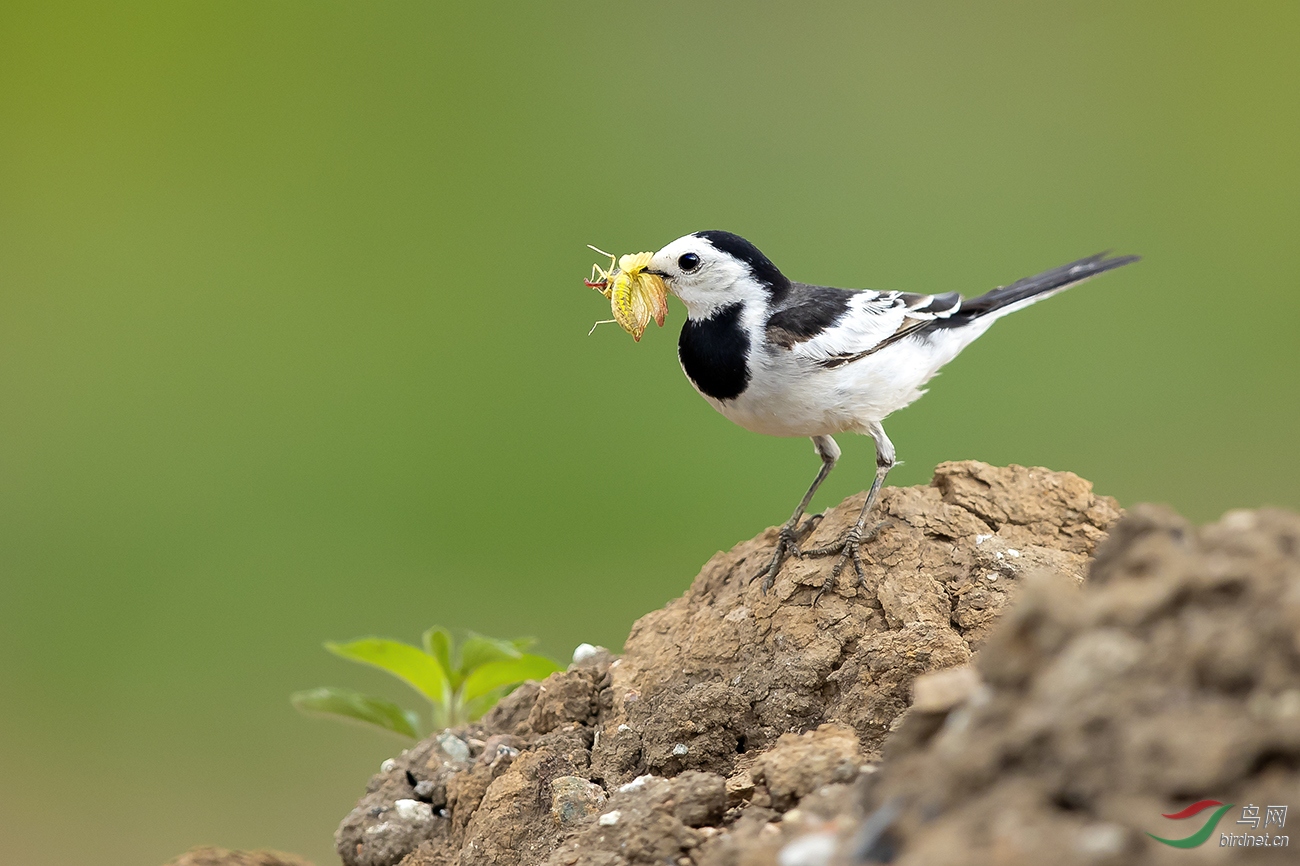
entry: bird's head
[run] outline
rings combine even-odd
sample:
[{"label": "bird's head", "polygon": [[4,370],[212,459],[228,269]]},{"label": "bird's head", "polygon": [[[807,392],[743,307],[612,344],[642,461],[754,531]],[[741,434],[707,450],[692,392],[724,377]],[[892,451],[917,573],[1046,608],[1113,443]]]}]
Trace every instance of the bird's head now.
[{"label": "bird's head", "polygon": [[724,231],[701,231],[675,240],[654,254],[646,270],[661,277],[668,289],[684,303],[691,319],[706,319],[721,309],[737,302],[765,303],[788,289],[789,281],[764,254],[743,237]]}]

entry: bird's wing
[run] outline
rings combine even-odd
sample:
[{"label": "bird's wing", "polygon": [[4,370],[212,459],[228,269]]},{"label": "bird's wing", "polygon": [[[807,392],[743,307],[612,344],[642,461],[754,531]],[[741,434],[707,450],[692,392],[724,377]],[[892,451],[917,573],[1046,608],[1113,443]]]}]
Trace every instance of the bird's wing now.
[{"label": "bird's wing", "polygon": [[937,319],[950,316],[961,308],[962,298],[957,292],[933,295],[865,290],[851,291],[796,285],[785,305],[768,319],[767,332],[770,341],[786,348],[794,355],[810,359],[825,367],[836,367],[867,356],[912,333]]}]

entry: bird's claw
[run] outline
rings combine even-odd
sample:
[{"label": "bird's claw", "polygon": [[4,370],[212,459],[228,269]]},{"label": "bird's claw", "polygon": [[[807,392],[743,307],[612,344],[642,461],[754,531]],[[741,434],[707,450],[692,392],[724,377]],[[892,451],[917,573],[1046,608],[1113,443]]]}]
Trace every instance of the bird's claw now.
[{"label": "bird's claw", "polygon": [[861,525],[856,524],[848,530],[842,540],[828,546],[802,551],[802,555],[815,557],[839,554],[838,558],[830,573],[816,593],[812,602],[814,607],[823,594],[833,588],[835,583],[847,564],[851,560],[857,576],[857,586],[863,588],[867,586],[865,569],[860,550],[861,544],[874,538],[886,521],[880,521],[865,536]]},{"label": "bird's claw", "polygon": [[802,558],[804,554],[799,545],[799,539],[807,534],[820,520],[821,515],[816,515],[807,521],[801,530],[790,524],[786,524],[779,530],[776,548],[768,565],[757,573],[754,578],[762,575],[764,579],[759,588],[764,596],[774,585],[775,578],[788,555],[792,555],[796,558]]}]

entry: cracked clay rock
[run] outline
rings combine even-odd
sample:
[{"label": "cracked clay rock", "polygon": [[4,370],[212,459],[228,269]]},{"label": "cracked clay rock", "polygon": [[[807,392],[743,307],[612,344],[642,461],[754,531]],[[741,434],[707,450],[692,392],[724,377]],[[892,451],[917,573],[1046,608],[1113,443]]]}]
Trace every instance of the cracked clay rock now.
[{"label": "cracked clay rock", "polygon": [[[1038,574],[1068,589],[1082,581],[1089,558],[1120,512],[1112,498],[1093,495],[1090,484],[1070,473],[965,462],[941,464],[929,486],[884,489],[875,518],[885,521],[862,549],[867,583],[860,588],[851,569],[813,605],[835,558],[791,560],[766,596],[751,578],[769,558],[777,536],[775,528],[712,558],[684,595],[635,623],[621,659],[599,652],[542,682],[522,685],[480,722],[424,741],[386,764],[335,836],[345,866],[533,866],[622,866],[635,863],[771,864],[787,844],[822,853],[856,822],[885,737],[908,706],[916,676],[968,663],[1021,583]],[[862,493],[829,510],[804,545],[827,545],[849,528],[863,502]],[[951,706],[969,690],[960,674],[930,691],[926,706]]]},{"label": "cracked clay rock", "polygon": [[[684,596],[641,618],[633,627],[622,659],[611,668],[611,704],[592,757],[595,771],[616,784],[645,772],[672,775],[689,768],[729,774],[738,754],[767,745],[785,732],[807,730],[832,719],[853,727],[867,749],[878,749],[891,724],[909,704],[911,682],[918,674],[967,662],[1023,576],[1042,569],[1072,584],[1081,581],[1094,546],[1120,514],[1113,499],[1093,495],[1090,484],[1072,474],[1017,466],[997,468],[974,462],[940,464],[930,486],[885,489],[881,496],[883,526],[862,548],[867,586],[857,587],[851,566],[813,607],[811,601],[835,562],[833,557],[787,562],[767,596],[751,578],[769,558],[776,538],[775,528],[710,560]],[[828,512],[805,545],[815,547],[838,539],[856,518],[865,494],[858,494]]]},{"label": "cracked clay rock", "polygon": [[[1280,511],[1236,511],[1199,530],[1163,508],[1139,506],[1114,527],[1081,591],[1057,581],[1032,580],[994,631],[975,664],[983,680],[952,706],[922,713],[919,700],[887,747],[885,761],[866,799],[875,812],[863,828],[843,835],[835,862],[890,862],[905,866],[1018,866],[1022,864],[1153,866],[1216,862],[1300,863],[1289,813],[1285,825],[1242,826],[1243,808],[1300,805],[1300,516]],[[1194,847],[1171,847],[1149,837],[1184,840],[1207,824],[1211,810],[1178,821],[1163,818],[1203,799],[1233,804],[1206,841]],[[1287,847],[1259,846],[1266,835],[1289,835]],[[1250,848],[1232,846],[1224,834],[1257,837]]]}]

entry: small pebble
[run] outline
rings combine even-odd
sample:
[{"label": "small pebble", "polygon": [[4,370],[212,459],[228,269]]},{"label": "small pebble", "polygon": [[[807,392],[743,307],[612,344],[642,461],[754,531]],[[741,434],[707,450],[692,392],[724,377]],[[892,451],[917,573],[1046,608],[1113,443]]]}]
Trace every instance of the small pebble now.
[{"label": "small pebble", "polygon": [[836,835],[830,831],[810,834],[797,838],[783,847],[778,856],[779,866],[826,866],[834,855],[836,847]]},{"label": "small pebble", "polygon": [[551,781],[552,799],[551,809],[553,818],[560,826],[571,825],[600,811],[607,799],[605,792],[600,786],[583,778],[574,776],[560,776]]},{"label": "small pebble", "polygon": [[647,783],[655,778],[652,774],[646,774],[636,777],[633,781],[626,783],[618,788],[618,792],[624,793],[640,789],[646,785]]},{"label": "small pebble", "polygon": [[470,759],[470,750],[468,744],[447,730],[437,736],[436,741],[441,750],[454,762],[464,762]]},{"label": "small pebble", "polygon": [[595,656],[600,652],[600,648],[588,643],[582,643],[577,646],[574,651],[572,657],[573,664],[579,664]]},{"label": "small pebble", "polygon": [[403,820],[414,823],[421,823],[432,819],[433,815],[431,805],[417,800],[403,798],[395,801],[394,806],[397,816]]},{"label": "small pebble", "polygon": [[433,782],[429,780],[421,780],[414,787],[414,791],[418,799],[427,800],[431,797],[435,787]]},{"label": "small pebble", "polygon": [[672,754],[679,757],[687,755],[689,753],[689,749],[685,744],[679,743],[673,747]]},{"label": "small pebble", "polygon": [[602,826],[612,826],[618,823],[621,817],[621,810],[613,810],[600,816],[597,823]]}]

